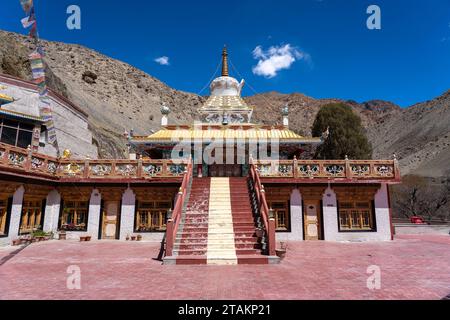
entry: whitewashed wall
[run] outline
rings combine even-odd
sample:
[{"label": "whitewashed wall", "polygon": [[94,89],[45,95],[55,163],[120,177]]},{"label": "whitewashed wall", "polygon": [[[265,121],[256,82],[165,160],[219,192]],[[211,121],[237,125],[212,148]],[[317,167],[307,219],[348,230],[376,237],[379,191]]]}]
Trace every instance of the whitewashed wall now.
[{"label": "whitewashed wall", "polygon": [[100,190],[94,189],[91,194],[89,206],[88,222],[87,231],[87,235],[91,236],[93,240],[98,238],[100,225],[101,203],[101,195],[99,191]]},{"label": "whitewashed wall", "polygon": [[23,186],[21,186],[14,192],[13,198],[9,223],[8,236],[6,237],[0,238],[0,245],[7,245],[11,244],[12,240],[17,239],[19,235],[20,222],[21,218],[23,197],[25,190]]},{"label": "whitewashed wall", "polygon": [[[98,156],[97,148],[92,144],[92,134],[88,128],[88,121],[85,115],[76,110],[69,105],[58,99],[49,96],[55,125],[59,148],[61,152],[65,149],[70,149],[75,159],[78,157],[83,158],[87,156],[95,160]],[[2,106],[3,109],[22,113],[35,116],[39,116],[39,97],[36,90],[25,88],[30,85],[21,81],[8,79],[8,78],[0,74],[0,85],[7,87],[1,91],[3,93],[14,98],[16,101]],[[46,144],[46,147],[39,147],[39,152],[52,156],[56,156],[57,152],[53,146]],[[11,81],[17,84],[10,84]]]},{"label": "whitewashed wall", "polygon": [[391,240],[391,229],[387,185],[383,184],[376,194],[374,199],[375,205],[376,232],[338,232],[338,215],[336,199],[336,195],[331,189],[327,189],[323,198],[324,225],[325,241],[387,241]]},{"label": "whitewashed wall", "polygon": [[276,237],[277,241],[303,241],[303,214],[302,201],[302,197],[298,189],[294,189],[291,194],[290,203],[290,209],[291,217],[290,215],[291,225],[291,232],[277,232]]},{"label": "whitewashed wall", "polygon": [[44,218],[43,231],[46,232],[50,232],[57,233],[58,225],[60,210],[61,197],[57,190],[52,190],[47,196],[45,212]]}]

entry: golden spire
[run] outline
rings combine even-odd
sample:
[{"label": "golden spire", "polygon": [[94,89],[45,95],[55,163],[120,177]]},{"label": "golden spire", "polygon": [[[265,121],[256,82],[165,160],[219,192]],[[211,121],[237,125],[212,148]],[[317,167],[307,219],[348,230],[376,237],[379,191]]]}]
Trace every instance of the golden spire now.
[{"label": "golden spire", "polygon": [[224,46],[222,54],[222,75],[223,77],[227,77],[229,76],[228,67],[228,57],[227,50],[226,46]]}]

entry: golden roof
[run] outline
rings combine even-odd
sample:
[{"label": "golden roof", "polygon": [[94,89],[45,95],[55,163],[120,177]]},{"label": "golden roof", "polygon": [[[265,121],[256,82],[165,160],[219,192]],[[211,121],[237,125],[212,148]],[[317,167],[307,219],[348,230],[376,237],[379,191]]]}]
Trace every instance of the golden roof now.
[{"label": "golden roof", "polygon": [[210,96],[201,109],[210,109],[221,108],[227,109],[225,108],[242,109],[251,109],[241,97],[237,96]]},{"label": "golden roof", "polygon": [[42,122],[44,122],[43,118],[39,116],[36,116],[23,113],[15,111],[9,110],[2,108],[0,108],[0,114],[3,114],[15,117],[17,117],[32,120]]},{"label": "golden roof", "polygon": [[15,101],[13,100],[15,99],[11,97],[6,95],[7,94],[4,94],[0,93],[0,101],[7,102],[7,103]]},{"label": "golden roof", "polygon": [[202,141],[207,141],[224,139],[247,140],[262,140],[277,139],[281,141],[320,143],[320,138],[305,138],[286,128],[281,126],[267,126],[243,125],[232,125],[228,126],[220,125],[213,126],[204,125],[200,126],[169,126],[149,136],[134,136],[133,141],[152,142],[177,142],[181,140]]}]

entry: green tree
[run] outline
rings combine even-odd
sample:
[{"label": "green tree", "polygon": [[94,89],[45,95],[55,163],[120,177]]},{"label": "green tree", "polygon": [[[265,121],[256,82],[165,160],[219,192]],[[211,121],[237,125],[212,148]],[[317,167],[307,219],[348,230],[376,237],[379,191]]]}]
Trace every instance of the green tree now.
[{"label": "green tree", "polygon": [[372,158],[372,149],[371,145],[368,141],[361,123],[361,119],[352,110],[350,106],[342,103],[328,104],[322,107],[316,117],[312,130],[313,136],[320,136],[329,129],[329,134],[327,140],[316,150],[315,159],[345,159],[346,154],[350,159],[361,160],[367,160]]}]

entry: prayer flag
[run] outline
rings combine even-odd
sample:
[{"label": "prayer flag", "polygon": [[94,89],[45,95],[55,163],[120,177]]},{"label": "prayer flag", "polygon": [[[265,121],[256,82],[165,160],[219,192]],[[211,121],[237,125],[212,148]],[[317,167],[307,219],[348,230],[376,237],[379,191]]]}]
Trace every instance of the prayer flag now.
[{"label": "prayer flag", "polygon": [[20,0],[21,5],[24,11],[27,13],[33,8],[33,0]]},{"label": "prayer flag", "polygon": [[35,20],[31,20],[31,15],[30,17],[26,17],[21,20],[21,22],[24,28],[27,28],[31,26],[35,23]]}]

